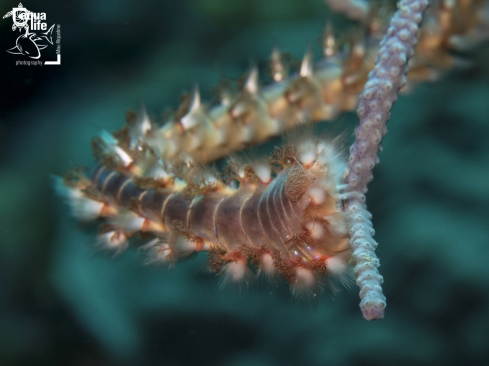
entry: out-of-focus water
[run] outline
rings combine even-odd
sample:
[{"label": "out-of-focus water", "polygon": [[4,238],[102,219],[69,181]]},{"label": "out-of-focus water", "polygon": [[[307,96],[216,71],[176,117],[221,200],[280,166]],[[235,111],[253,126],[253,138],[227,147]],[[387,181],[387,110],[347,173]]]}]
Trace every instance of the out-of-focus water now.
[{"label": "out-of-focus water", "polygon": [[[392,117],[367,198],[373,219],[388,305],[384,321],[367,323],[361,316],[357,288],[336,295],[326,292],[312,309],[295,302],[286,286],[270,287],[258,283],[246,292],[219,290],[219,279],[202,269],[206,259],[204,253],[176,266],[173,271],[144,267],[133,250],[116,259],[94,255],[95,226],[77,224],[52,191],[50,177],[76,165],[93,166],[89,140],[102,129],[115,130],[124,124],[124,112],[144,102],[151,116],[161,116],[170,107],[176,108],[180,94],[199,82],[205,100],[212,100],[211,88],[222,78],[238,78],[255,62],[263,68],[274,44],[299,59],[310,44],[319,58],[319,39],[329,12],[321,1],[245,1],[201,0],[179,2],[127,1],[41,2],[23,3],[31,12],[46,12],[48,24],[61,24],[61,66],[15,66],[16,57],[3,51],[15,45],[11,19],[0,20],[0,365],[405,365],[409,364],[480,365],[489,364],[489,208],[489,47],[486,43],[469,55],[473,66],[451,72],[439,81],[419,86],[412,94],[401,96],[392,111]],[[354,113],[340,116],[335,129],[351,129],[357,121]],[[18,3],[3,2],[0,12],[6,13]],[[340,16],[334,20],[347,26]]]}]

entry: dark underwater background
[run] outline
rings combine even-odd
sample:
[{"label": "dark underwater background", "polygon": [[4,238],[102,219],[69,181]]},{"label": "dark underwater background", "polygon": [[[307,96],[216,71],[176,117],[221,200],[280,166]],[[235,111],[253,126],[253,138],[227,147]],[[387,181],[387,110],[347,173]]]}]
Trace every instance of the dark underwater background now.
[{"label": "dark underwater background", "polygon": [[[94,166],[89,140],[103,129],[114,130],[123,126],[125,112],[144,103],[150,115],[158,119],[177,105],[181,94],[199,84],[205,101],[214,101],[212,89],[220,80],[240,78],[254,61],[263,71],[274,44],[299,61],[309,44],[320,59],[320,36],[326,20],[331,18],[340,29],[354,25],[340,16],[331,14],[320,0],[300,0],[88,1],[25,1],[24,6],[34,12],[46,12],[48,25],[61,24],[61,66],[14,66],[19,57],[3,51],[16,45],[10,17],[0,22],[0,365],[237,365],[489,365],[489,46],[486,42],[464,56],[472,65],[450,71],[438,81],[419,85],[411,94],[401,96],[393,108],[389,129],[366,199],[372,214],[388,306],[383,321],[367,322],[361,317],[357,287],[335,294],[328,290],[312,305],[295,301],[286,285],[276,287],[258,283],[244,291],[219,290],[219,279],[202,269],[207,258],[203,253],[168,270],[143,266],[135,249],[115,259],[94,252],[95,226],[78,224],[52,190],[50,177],[78,165]],[[355,113],[344,113],[333,123],[335,130],[351,132],[357,122]],[[18,0],[1,2],[1,15],[17,5]],[[277,139],[263,147],[271,151]]]}]

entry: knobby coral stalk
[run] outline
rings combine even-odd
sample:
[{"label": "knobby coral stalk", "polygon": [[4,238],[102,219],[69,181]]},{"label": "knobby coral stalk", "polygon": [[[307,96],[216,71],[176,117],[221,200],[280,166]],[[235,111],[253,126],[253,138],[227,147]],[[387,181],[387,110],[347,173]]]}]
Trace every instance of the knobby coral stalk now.
[{"label": "knobby coral stalk", "polygon": [[357,111],[360,121],[359,125],[355,130],[356,139],[350,150],[350,155],[346,180],[350,187],[351,192],[347,207],[351,219],[350,240],[355,266],[354,270],[357,284],[360,288],[361,308],[364,318],[370,320],[383,318],[386,300],[382,292],[383,277],[378,273],[379,261],[375,253],[377,244],[372,237],[374,233],[371,222],[371,216],[366,207],[364,194],[367,190],[367,183],[373,179],[372,170],[378,162],[377,152],[383,138],[387,132],[386,124],[390,117],[390,110],[397,97],[398,90],[405,84],[408,70],[407,61],[414,53],[414,47],[417,42],[417,32],[425,9],[428,5],[428,0],[401,0],[398,4],[398,9],[391,20],[387,33],[381,42],[379,53],[375,62],[375,67],[370,73],[359,103]]}]

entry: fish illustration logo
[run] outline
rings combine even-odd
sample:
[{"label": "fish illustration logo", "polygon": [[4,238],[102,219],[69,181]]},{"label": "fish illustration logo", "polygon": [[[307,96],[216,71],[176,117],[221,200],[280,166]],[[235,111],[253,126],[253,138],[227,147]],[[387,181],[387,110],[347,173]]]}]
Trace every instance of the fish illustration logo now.
[{"label": "fish illustration logo", "polygon": [[12,54],[19,54],[27,56],[33,59],[37,59],[41,56],[40,51],[48,46],[48,44],[40,44],[36,43],[43,40],[43,39],[47,40],[51,44],[53,44],[52,39],[52,34],[54,27],[54,23],[47,32],[43,33],[40,37],[33,33],[29,33],[29,27],[25,26],[26,33],[19,36],[16,41],[16,46],[6,51]]},{"label": "fish illustration logo", "polygon": [[[18,54],[26,56],[32,59],[39,59],[41,55],[40,51],[45,48],[50,44],[53,45],[52,36],[54,24],[45,32],[41,32],[39,35],[34,32],[30,32],[30,30],[43,30],[47,27],[46,23],[41,23],[41,21],[46,19],[45,13],[34,13],[27,10],[20,2],[18,7],[14,8],[3,16],[3,19],[10,17],[12,17],[13,23],[12,30],[16,32],[17,28],[20,31],[25,30],[25,34],[21,34],[16,40],[16,45],[6,51],[12,54]],[[46,40],[49,43],[41,43]]]}]

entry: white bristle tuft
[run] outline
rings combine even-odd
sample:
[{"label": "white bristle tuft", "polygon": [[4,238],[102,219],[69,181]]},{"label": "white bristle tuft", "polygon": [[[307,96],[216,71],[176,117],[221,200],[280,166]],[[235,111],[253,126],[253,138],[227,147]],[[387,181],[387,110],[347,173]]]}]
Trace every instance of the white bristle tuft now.
[{"label": "white bristle tuft", "polygon": [[227,264],[225,269],[226,273],[231,279],[234,282],[241,282],[245,277],[246,270],[247,268],[247,264],[243,261],[235,261]]},{"label": "white bristle tuft", "polygon": [[314,187],[309,190],[309,194],[311,198],[311,202],[316,205],[322,205],[326,200],[326,192],[322,189],[318,187]]},{"label": "white bristle tuft", "polygon": [[302,62],[300,70],[300,75],[301,77],[305,77],[312,76],[313,72],[313,57],[312,53],[310,49],[308,49],[305,54],[303,59]]},{"label": "white bristle tuft", "polygon": [[316,285],[316,280],[314,274],[309,270],[302,268],[296,268],[296,277],[292,288],[295,295],[301,295],[308,292],[312,291]]},{"label": "white bristle tuft", "polygon": [[130,145],[131,149],[135,148],[138,142],[142,140],[142,139],[149,130],[151,130],[151,123],[146,111],[145,105],[141,105],[140,111],[137,116],[135,121],[128,121],[128,125],[130,138]]},{"label": "white bristle tuft", "polygon": [[241,164],[238,169],[238,172],[237,172],[240,178],[244,178],[245,176],[245,165]]},{"label": "white bristle tuft", "polygon": [[298,158],[299,160],[303,165],[307,167],[311,165],[317,158],[317,148],[315,143],[313,142],[307,142],[300,144],[298,147]]},{"label": "white bristle tuft", "polygon": [[128,166],[133,160],[123,149],[118,146],[118,140],[109,132],[105,130],[102,130],[100,137],[104,144],[104,149],[106,153],[113,154],[117,155],[122,163],[124,167]]},{"label": "white bristle tuft", "polygon": [[172,251],[168,244],[159,244],[153,248],[153,255],[151,259],[152,263],[156,263],[165,264],[171,263],[175,260],[172,257]]},{"label": "white bristle tuft", "polygon": [[128,245],[128,241],[126,237],[123,232],[119,231],[110,231],[106,233],[97,236],[97,241],[99,245],[102,249],[107,250],[114,251],[116,255],[122,252],[126,249]]},{"label": "white bristle tuft", "polygon": [[247,79],[245,83],[244,89],[251,94],[256,94],[258,91],[258,70],[256,66],[254,66],[251,70]]},{"label": "white bristle tuft", "polygon": [[255,173],[262,182],[266,184],[270,182],[272,177],[271,176],[271,167],[269,163],[265,162],[256,162],[251,164],[252,167]]},{"label": "white bristle tuft", "polygon": [[277,273],[277,269],[275,267],[271,254],[267,253],[265,253],[260,257],[259,262],[259,269],[260,273],[263,273],[269,276],[273,276]]},{"label": "white bristle tuft", "polygon": [[348,221],[344,214],[340,212],[336,212],[328,215],[323,218],[328,222],[328,227],[333,234],[338,237],[343,237],[347,235],[348,234],[349,226]]},{"label": "white bristle tuft", "polygon": [[148,255],[147,256],[146,264],[150,265],[155,264],[174,264],[175,259],[172,255],[173,251],[165,240],[159,237],[157,237],[146,244],[140,247],[139,250],[147,251]]},{"label": "white bristle tuft", "polygon": [[125,151],[118,146],[114,146],[114,151],[118,156],[120,159],[122,163],[125,167],[129,165],[133,160]]},{"label": "white bristle tuft", "polygon": [[326,264],[329,273],[333,275],[340,275],[348,270],[348,263],[342,256],[338,255],[337,256],[331,257],[327,259]]},{"label": "white bristle tuft", "polygon": [[139,126],[140,124],[141,131],[143,135],[146,134],[147,131],[151,130],[151,123],[146,111],[146,109],[144,105],[142,105],[141,108],[140,117],[140,121]]},{"label": "white bristle tuft", "polygon": [[104,204],[103,202],[96,201],[85,197],[81,197],[83,198],[73,200],[72,207],[73,213],[76,218],[82,221],[88,221],[93,220],[99,217]]},{"label": "white bristle tuft", "polygon": [[316,221],[311,221],[306,224],[306,227],[309,231],[312,238],[316,240],[320,240],[324,238],[325,234],[325,230],[321,223],[320,223]]},{"label": "white bristle tuft", "polygon": [[191,111],[195,111],[196,110],[200,107],[201,103],[200,92],[198,85],[195,85],[193,95],[192,102],[189,110]]},{"label": "white bristle tuft", "polygon": [[327,272],[336,277],[345,287],[350,288],[354,282],[353,277],[353,269],[349,262],[352,254],[348,250],[327,259],[326,262]]},{"label": "white bristle tuft", "polygon": [[142,230],[145,220],[145,218],[139,216],[131,211],[127,210],[120,213],[112,219],[112,225],[119,227],[124,232],[128,234],[132,234]]},{"label": "white bristle tuft", "polygon": [[191,241],[186,239],[182,239],[184,240],[179,241],[179,245],[178,248],[181,252],[186,254],[190,254],[193,252],[197,251],[197,245],[195,241]]},{"label": "white bristle tuft", "polygon": [[195,86],[192,101],[188,111],[180,120],[180,124],[185,131],[186,131],[198,125],[201,120],[201,113],[199,113],[199,109],[201,105],[200,94],[198,86]]},{"label": "white bristle tuft", "polygon": [[70,208],[72,215],[77,219],[83,221],[90,221],[99,217],[101,213],[104,203],[86,197],[80,189],[68,187],[63,183],[63,179],[60,177],[54,177],[54,182],[56,193],[64,198]]},{"label": "white bristle tuft", "polygon": [[321,164],[327,168],[327,175],[334,179],[337,184],[342,181],[343,176],[346,166],[344,160],[336,147],[332,144],[323,141],[318,144],[318,160]]},{"label": "white bristle tuft", "polygon": [[206,172],[204,176],[206,182],[211,184],[214,183],[218,182],[219,180],[215,175],[209,172]]},{"label": "white bristle tuft", "polygon": [[335,157],[337,153],[336,152],[333,146],[325,142],[319,142],[318,147],[319,155],[319,159],[322,164],[326,164],[334,160]]},{"label": "white bristle tuft", "polygon": [[253,279],[253,275],[252,271],[248,268],[246,259],[239,259],[234,261],[228,262],[224,267],[224,278],[221,284],[222,288],[228,285],[244,285],[248,286]]},{"label": "white bristle tuft", "polygon": [[237,103],[235,103],[230,109],[230,114],[233,119],[236,119],[243,115],[246,111],[247,110],[247,106],[245,103],[239,102]]},{"label": "white bristle tuft", "polygon": [[169,180],[171,177],[163,168],[161,165],[156,164],[148,171],[147,175],[155,179]]}]

